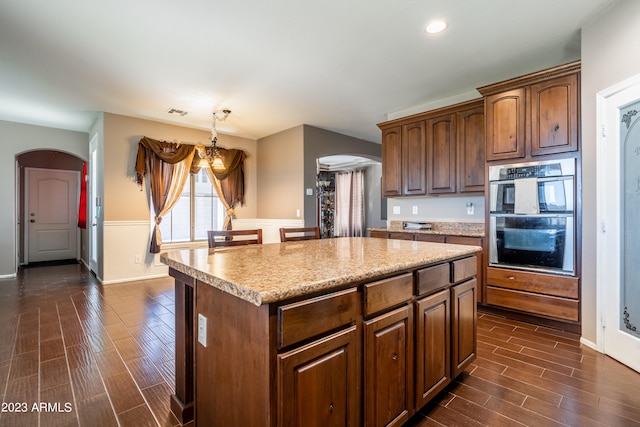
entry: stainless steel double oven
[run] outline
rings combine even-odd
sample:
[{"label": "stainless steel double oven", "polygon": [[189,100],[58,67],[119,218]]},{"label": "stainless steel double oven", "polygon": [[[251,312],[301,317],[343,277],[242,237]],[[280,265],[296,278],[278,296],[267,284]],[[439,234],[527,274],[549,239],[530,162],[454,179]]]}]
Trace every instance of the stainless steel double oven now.
[{"label": "stainless steel double oven", "polygon": [[575,274],[575,169],[575,159],[560,159],[489,167],[489,265],[494,266],[570,275]]}]

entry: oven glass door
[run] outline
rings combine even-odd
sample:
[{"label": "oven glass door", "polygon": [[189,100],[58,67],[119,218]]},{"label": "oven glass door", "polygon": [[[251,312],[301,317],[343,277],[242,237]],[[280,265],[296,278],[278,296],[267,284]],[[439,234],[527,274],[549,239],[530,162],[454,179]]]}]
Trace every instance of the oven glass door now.
[{"label": "oven glass door", "polygon": [[492,216],[491,221],[492,233],[495,244],[491,244],[490,263],[497,266],[512,267],[533,270],[542,270],[563,273],[573,273],[573,216],[529,216],[505,215],[503,216]]},{"label": "oven glass door", "polygon": [[[541,213],[554,213],[569,212],[573,211],[573,190],[574,182],[573,177],[559,177],[555,178],[543,178],[538,180],[538,200],[539,208]],[[515,205],[515,185],[513,180],[508,181],[496,182],[491,183],[490,208],[492,213],[513,213]]]}]

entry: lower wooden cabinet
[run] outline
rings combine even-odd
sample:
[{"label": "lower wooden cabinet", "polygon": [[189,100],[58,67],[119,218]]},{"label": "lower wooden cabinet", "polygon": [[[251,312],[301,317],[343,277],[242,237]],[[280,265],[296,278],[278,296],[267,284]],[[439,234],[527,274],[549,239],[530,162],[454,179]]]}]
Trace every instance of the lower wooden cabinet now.
[{"label": "lower wooden cabinet", "polygon": [[364,322],[364,427],[402,426],[409,419],[413,405],[412,397],[413,377],[413,308],[410,304]]},{"label": "lower wooden cabinet", "polygon": [[451,380],[450,333],[451,327],[450,290],[446,289],[432,295],[416,300],[416,407],[420,408],[426,404],[446,386]]},{"label": "lower wooden cabinet", "polygon": [[313,427],[339,427],[359,425],[358,412],[358,364],[356,327],[353,326],[345,330],[278,356],[278,401],[280,401],[277,426],[288,427],[308,426]]},{"label": "lower wooden cabinet", "polygon": [[477,309],[477,280],[474,278],[459,284],[452,287],[451,291],[452,307],[452,330],[451,334],[452,344],[452,377],[456,377],[461,374],[466,367],[476,358],[477,348],[476,329]]}]

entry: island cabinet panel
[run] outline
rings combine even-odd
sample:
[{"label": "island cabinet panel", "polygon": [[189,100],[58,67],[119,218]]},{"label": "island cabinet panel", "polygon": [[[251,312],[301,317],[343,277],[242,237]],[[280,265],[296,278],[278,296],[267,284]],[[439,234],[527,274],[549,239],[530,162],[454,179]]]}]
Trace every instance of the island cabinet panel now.
[{"label": "island cabinet panel", "polygon": [[416,361],[415,384],[416,394],[415,398],[416,408],[420,408],[426,404],[441,391],[451,381],[451,362],[450,351],[451,323],[450,292],[448,288],[439,292],[416,301],[416,337],[415,341]]},{"label": "island cabinet panel", "polygon": [[456,125],[455,114],[450,114],[445,116],[434,118],[427,121],[427,149],[428,171],[428,178],[427,182],[429,194],[456,193]]},{"label": "island cabinet panel", "polygon": [[[246,426],[269,426],[271,409],[270,403],[271,383],[270,373],[271,343],[269,337],[269,306],[257,306],[211,286],[197,281],[196,286],[196,312],[205,318],[206,340],[204,345],[199,338],[195,344],[196,391],[195,412],[196,425],[211,427]],[[242,408],[242,410],[232,410],[228,408]]]},{"label": "island cabinet panel", "polygon": [[[282,354],[278,355],[278,426],[285,427],[307,426],[312,427],[342,427],[359,425],[358,368],[360,361],[358,354],[356,327],[353,326],[345,330]],[[257,424],[228,424],[232,425],[259,425]]]},{"label": "island cabinet panel", "polygon": [[401,275],[363,285],[364,309],[364,315],[369,316],[402,304],[411,299],[413,294],[413,273],[406,273]]},{"label": "island cabinet panel", "polygon": [[477,350],[476,330],[477,306],[476,279],[473,278],[451,288],[452,302],[451,317],[452,315],[452,353],[451,358],[453,363],[452,368],[452,377],[454,378],[461,374],[466,367],[476,358]]},{"label": "island cabinet panel", "polygon": [[406,422],[412,414],[413,399],[413,308],[410,304],[377,317],[364,323],[364,427],[400,426]]}]

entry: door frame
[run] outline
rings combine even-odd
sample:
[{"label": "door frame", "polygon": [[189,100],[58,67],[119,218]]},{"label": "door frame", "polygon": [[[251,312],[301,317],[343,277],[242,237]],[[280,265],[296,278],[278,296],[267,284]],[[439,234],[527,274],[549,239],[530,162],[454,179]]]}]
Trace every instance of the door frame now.
[{"label": "door frame", "polygon": [[[34,170],[56,172],[67,172],[77,174],[76,187],[78,202],[79,204],[80,190],[80,185],[81,173],[75,170],[59,169],[52,169],[33,167],[25,167],[24,170],[24,225],[23,248],[22,246],[23,254],[23,261],[25,265],[29,263],[29,222],[27,219],[27,212],[29,212],[29,178],[30,171]],[[76,258],[77,260],[81,259],[81,234],[80,229],[76,226]]]},{"label": "door frame", "polygon": [[[620,201],[621,179],[619,174],[621,158],[621,144],[618,125],[610,126],[611,118],[610,110],[618,108],[620,103],[612,98],[624,91],[631,90],[638,91],[640,100],[640,75],[637,75],[596,93],[596,151],[599,161],[597,167],[597,185],[596,189],[597,205],[597,225],[598,229],[596,243],[597,251],[596,300],[596,349],[618,360],[624,364],[630,366],[631,361],[626,361],[624,356],[610,354],[607,350],[606,328],[619,328],[620,310],[616,310],[617,314],[613,320],[607,315],[619,305],[619,290],[612,294],[607,285],[612,283],[612,277],[617,289],[620,289],[621,273],[620,254],[621,234],[620,225],[622,216]],[[612,187],[617,191],[611,192]]]}]

